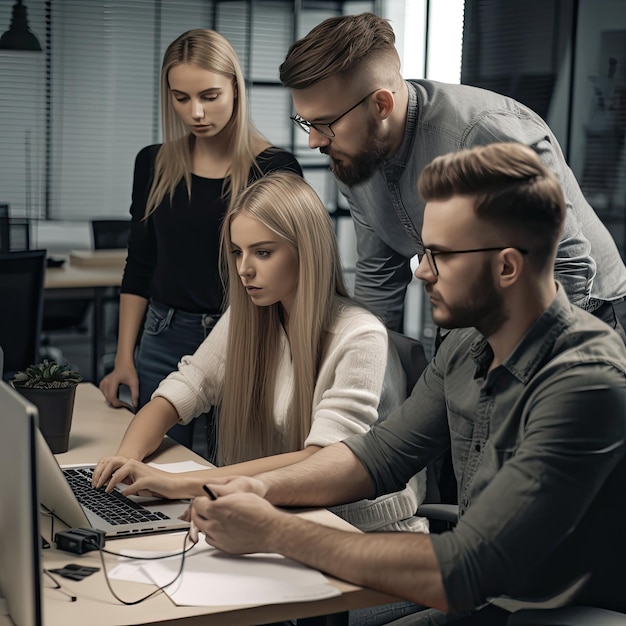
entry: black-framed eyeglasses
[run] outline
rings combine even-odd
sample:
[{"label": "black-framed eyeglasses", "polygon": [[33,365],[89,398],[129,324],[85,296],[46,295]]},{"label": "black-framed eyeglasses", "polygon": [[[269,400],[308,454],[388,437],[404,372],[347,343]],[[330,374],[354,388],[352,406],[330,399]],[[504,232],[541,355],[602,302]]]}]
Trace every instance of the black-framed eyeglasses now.
[{"label": "black-framed eyeglasses", "polygon": [[303,118],[297,114],[289,118],[301,129],[306,133],[310,135],[310,129],[313,128],[318,132],[328,138],[332,139],[335,135],[332,126],[362,104],[380,88],[376,88],[343,113],[330,123],[325,123],[311,122]]},{"label": "black-framed eyeglasses", "polygon": [[513,248],[517,250],[522,254],[528,254],[528,250],[514,246],[504,246],[502,247],[490,247],[474,249],[458,250],[432,250],[428,248],[424,248],[424,253],[428,262],[430,269],[434,275],[438,276],[439,272],[436,263],[435,257],[442,255],[464,254],[471,253],[497,251],[501,251],[508,248]]}]

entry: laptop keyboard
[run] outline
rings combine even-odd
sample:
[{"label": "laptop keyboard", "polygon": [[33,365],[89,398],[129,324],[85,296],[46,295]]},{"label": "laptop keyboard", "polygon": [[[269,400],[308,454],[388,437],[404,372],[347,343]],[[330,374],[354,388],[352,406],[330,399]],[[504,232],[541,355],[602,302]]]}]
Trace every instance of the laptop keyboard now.
[{"label": "laptop keyboard", "polygon": [[120,492],[116,490],[108,494],[102,489],[94,489],[91,485],[92,470],[88,468],[64,468],[63,472],[80,504],[99,515],[103,519],[114,525],[128,524],[170,519],[167,515],[158,511],[151,511],[140,504],[126,497]]}]

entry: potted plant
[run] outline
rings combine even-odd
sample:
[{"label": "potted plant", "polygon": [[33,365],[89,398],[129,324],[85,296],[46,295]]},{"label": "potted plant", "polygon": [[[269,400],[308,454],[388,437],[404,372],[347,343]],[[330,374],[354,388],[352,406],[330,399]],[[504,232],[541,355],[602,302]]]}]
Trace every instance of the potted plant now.
[{"label": "potted plant", "polygon": [[67,365],[45,359],[40,363],[29,366],[26,370],[17,372],[11,380],[12,384],[17,391],[38,408],[39,418],[39,427],[53,453],[67,452],[75,397],[76,387],[82,380],[82,376]]}]

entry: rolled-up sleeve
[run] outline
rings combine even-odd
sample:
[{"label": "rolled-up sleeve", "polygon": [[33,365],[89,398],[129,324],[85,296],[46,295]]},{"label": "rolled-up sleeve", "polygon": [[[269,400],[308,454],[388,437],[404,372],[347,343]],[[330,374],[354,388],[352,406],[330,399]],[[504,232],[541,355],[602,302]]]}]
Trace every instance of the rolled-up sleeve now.
[{"label": "rolled-up sleeve", "polygon": [[402,489],[410,478],[449,448],[449,433],[446,415],[446,405],[443,390],[443,378],[434,359],[428,366],[415,386],[410,397],[384,421],[375,425],[368,433],[361,437],[350,437],[344,441],[365,467],[372,478],[376,496]]},{"label": "rolled-up sleeve", "polygon": [[[626,382],[623,374],[613,367],[594,365],[566,369],[535,390],[529,397],[520,433],[521,443],[470,505],[453,531],[431,537],[440,568],[450,608],[454,613],[473,609],[490,597],[508,593],[523,581],[542,575],[542,563],[574,531],[608,476],[623,456],[626,436]],[[497,465],[501,456],[508,453],[489,442],[484,451],[483,463]]]}]

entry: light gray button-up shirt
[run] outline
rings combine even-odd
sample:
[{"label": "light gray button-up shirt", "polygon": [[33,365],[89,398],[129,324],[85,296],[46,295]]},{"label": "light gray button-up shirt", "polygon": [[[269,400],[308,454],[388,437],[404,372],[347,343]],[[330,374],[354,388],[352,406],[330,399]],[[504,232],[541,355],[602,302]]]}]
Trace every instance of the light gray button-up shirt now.
[{"label": "light gray button-up shirt", "polygon": [[610,233],[587,202],[572,172],[566,163],[558,142],[546,123],[530,109],[507,97],[469,86],[447,84],[424,80],[408,81],[409,99],[404,139],[397,153],[367,181],[353,187],[338,184],[350,207],[357,236],[357,259],[354,296],[394,330],[401,329],[406,288],[411,279],[409,260],[414,256],[424,254],[421,239],[424,205],[417,191],[417,180],[423,168],[437,156],[460,149],[497,142],[520,142],[534,149],[546,165],[556,173],[562,184],[567,205],[566,221],[555,264],[555,279],[559,279],[572,303],[591,311],[606,301],[618,301],[626,297],[626,269]]}]

